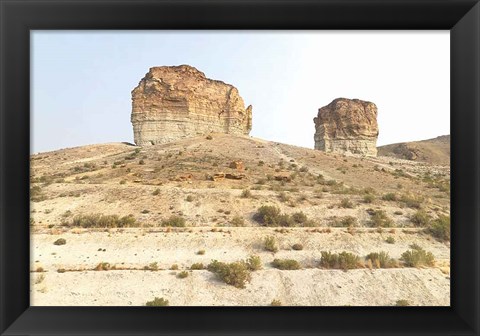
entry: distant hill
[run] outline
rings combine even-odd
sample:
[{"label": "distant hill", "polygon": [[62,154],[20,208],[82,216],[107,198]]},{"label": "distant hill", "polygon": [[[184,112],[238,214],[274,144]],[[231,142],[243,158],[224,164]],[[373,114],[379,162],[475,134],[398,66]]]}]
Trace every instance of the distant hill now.
[{"label": "distant hill", "polygon": [[434,138],[420,141],[399,143],[392,144],[378,147],[378,156],[385,156],[416,161],[428,162],[432,164],[449,165],[450,163],[450,135],[444,135]]}]

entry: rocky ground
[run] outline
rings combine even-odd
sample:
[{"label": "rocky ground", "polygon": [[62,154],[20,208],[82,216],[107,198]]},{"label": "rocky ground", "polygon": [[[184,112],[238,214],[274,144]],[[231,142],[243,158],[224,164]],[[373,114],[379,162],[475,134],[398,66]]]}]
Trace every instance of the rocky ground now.
[{"label": "rocky ground", "polygon": [[[448,240],[439,236],[433,229],[439,218],[446,218],[450,211],[449,181],[450,167],[384,157],[371,158],[322,153],[318,151],[241,136],[214,134],[210,137],[199,137],[143,148],[121,143],[86,146],[33,155],[31,180],[32,272],[31,305],[143,305],[156,297],[167,299],[171,305],[270,305],[274,299],[284,305],[450,305],[450,248]],[[246,259],[253,255],[259,256],[261,269],[252,271],[244,288],[237,288],[222,281],[205,267],[213,260],[229,263]],[[331,269],[322,264],[322,251],[336,253],[347,252],[359,257],[353,269]],[[264,204],[277,207],[285,220],[268,227],[258,221],[257,213]],[[427,265],[409,266],[401,256],[406,250],[431,252],[435,260]],[[386,269],[366,259],[368,253],[388,252],[391,263]],[[298,262],[298,270],[281,270],[272,265],[273,259],[291,259]],[[265,249],[265,237],[272,237],[279,251],[273,252]],[[100,216],[117,215],[118,219],[101,222]]]}]

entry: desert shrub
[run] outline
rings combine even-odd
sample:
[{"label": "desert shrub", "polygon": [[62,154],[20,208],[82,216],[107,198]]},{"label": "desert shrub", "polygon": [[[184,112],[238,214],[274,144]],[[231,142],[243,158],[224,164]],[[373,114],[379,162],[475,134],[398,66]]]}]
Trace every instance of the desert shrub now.
[{"label": "desert shrub", "polygon": [[236,216],[232,218],[230,222],[233,226],[240,227],[245,226],[245,222],[244,218],[239,216]]},{"label": "desert shrub", "polygon": [[271,302],[270,306],[282,306],[282,304],[280,300],[275,299]]},{"label": "desert shrub", "polygon": [[190,266],[190,270],[201,270],[205,269],[205,265],[204,267],[203,263],[195,263]]},{"label": "desert shrub", "polygon": [[113,269],[112,265],[110,263],[106,262],[102,262],[98,264],[97,265],[94,269],[96,271],[107,271]]},{"label": "desert shrub", "polygon": [[250,271],[256,271],[261,269],[262,267],[262,265],[260,257],[256,255],[251,255],[251,256],[247,258],[245,262],[247,266]]},{"label": "desert shrub", "polygon": [[[124,180],[122,180],[118,183],[122,185],[125,184],[126,184],[127,181],[123,179]],[[83,178],[82,177],[82,179],[83,179]]]},{"label": "desert shrub", "polygon": [[184,227],[186,226],[186,222],[184,218],[180,216],[174,215],[173,215],[168,218],[169,219],[164,219],[161,224],[161,226],[168,227]]},{"label": "desert shrub", "polygon": [[139,225],[136,221],[136,219],[131,215],[120,217],[116,215],[89,214],[88,214],[83,215],[77,215],[73,218],[72,225],[85,228],[92,228],[99,227],[103,228],[124,227],[135,227]]},{"label": "desert shrub", "polygon": [[155,297],[154,300],[146,302],[146,306],[169,306],[169,301],[163,298],[161,298]]},{"label": "desert shrub", "polygon": [[417,210],[414,214],[410,216],[410,220],[415,226],[426,227],[429,223],[431,219],[431,216],[426,213],[426,211],[422,210]]},{"label": "desert shrub", "polygon": [[338,254],[322,251],[321,254],[320,266],[324,268],[331,269],[341,269],[345,270],[358,268],[362,267],[360,259],[358,256],[348,252],[342,252]]},{"label": "desert shrub", "polygon": [[414,249],[405,251],[401,256],[401,260],[405,263],[405,266],[409,267],[432,266],[434,265],[434,257],[432,253],[426,251],[421,248],[417,248],[419,249]]},{"label": "desert shrub", "polygon": [[145,162],[142,158],[139,162],[139,165],[144,165],[145,163]]},{"label": "desert shrub", "polygon": [[248,189],[246,189],[242,191],[241,197],[244,198],[251,198],[252,196],[252,194],[250,190]]},{"label": "desert shrub", "polygon": [[292,245],[292,249],[295,250],[303,250],[303,248],[304,248],[302,244],[298,243],[295,243],[297,244]]},{"label": "desert shrub", "polygon": [[398,306],[410,306],[410,302],[408,300],[400,299],[402,300],[397,300],[395,305]]},{"label": "desert shrub", "polygon": [[365,203],[373,203],[375,199],[375,196],[371,194],[366,194],[365,196],[364,194],[363,201]]},{"label": "desert shrub", "polygon": [[297,224],[303,224],[307,222],[308,221],[308,217],[302,212],[297,212],[291,215],[293,221]]},{"label": "desert shrub", "polygon": [[309,171],[309,168],[305,166],[303,166],[298,170],[301,172],[305,172],[305,173]]},{"label": "desert shrub", "polygon": [[450,241],[450,216],[448,216],[440,215],[436,220],[432,221],[426,231],[434,237],[441,241]]},{"label": "desert shrub", "polygon": [[251,277],[250,272],[246,263],[242,261],[238,262],[228,263],[219,262],[214,260],[208,265],[207,269],[211,272],[217,275],[217,277],[226,283],[233,286],[237,288],[245,288],[246,283],[250,281]]},{"label": "desert shrub", "polygon": [[277,195],[277,196],[280,201],[284,203],[289,201],[290,199],[290,197],[283,191],[281,192]]},{"label": "desert shrub", "polygon": [[392,227],[394,223],[392,219],[388,217],[385,211],[383,210],[374,210],[370,213],[371,217],[369,223],[370,226],[379,228],[388,227]]},{"label": "desert shrub", "polygon": [[276,241],[276,240],[273,236],[269,236],[264,239],[264,249],[267,251],[274,252],[274,253],[278,251],[278,247]]},{"label": "desert shrub", "polygon": [[144,270],[154,271],[158,271],[159,269],[158,263],[157,262],[153,262],[148,265],[144,267]]},{"label": "desert shrub", "polygon": [[30,188],[30,199],[34,202],[40,202],[46,200],[47,198],[43,193],[41,187],[39,186],[32,186],[34,187]]},{"label": "desert shrub", "polygon": [[146,209],[145,209],[141,211],[142,214],[146,214],[150,213],[150,211]]},{"label": "desert shrub", "polygon": [[370,260],[375,268],[391,268],[395,266],[396,265],[395,260],[389,257],[389,256],[388,252],[382,251],[380,252],[373,252],[367,255],[366,258],[367,261]]},{"label": "desert shrub", "polygon": [[205,250],[200,250],[195,253],[198,255],[204,255],[205,254]]},{"label": "desert shrub", "polygon": [[342,199],[339,206],[342,208],[353,208],[354,206],[352,202],[347,198],[343,198],[345,199]]},{"label": "desert shrub", "polygon": [[66,244],[66,240],[64,238],[60,238],[58,239],[52,244],[57,245],[64,245]]},{"label": "desert shrub", "polygon": [[190,202],[194,201],[194,197],[192,195],[188,195],[186,198],[187,203],[188,202]]},{"label": "desert shrub", "polygon": [[389,244],[394,244],[395,242],[395,238],[391,236],[389,236],[388,238],[387,236],[386,242]]},{"label": "desert shrub", "polygon": [[334,227],[352,227],[356,225],[357,224],[357,220],[355,217],[351,216],[343,216],[345,217],[337,218],[335,217],[332,221],[330,225]]},{"label": "desert shrub", "polygon": [[67,271],[63,268],[61,268],[56,270],[58,271],[56,272],[60,273],[64,273]]},{"label": "desert shrub", "polygon": [[183,271],[179,273],[178,273],[177,277],[181,279],[185,278],[189,276],[189,273],[187,271]]},{"label": "desert shrub", "polygon": [[214,138],[210,135],[207,135],[206,138],[207,140],[211,140]]},{"label": "desert shrub", "polygon": [[176,264],[172,264],[170,268],[170,270],[178,270],[179,268],[180,267]]},{"label": "desert shrub", "polygon": [[265,205],[266,206],[262,206],[256,211],[258,212],[254,215],[254,219],[258,222],[267,226],[276,226],[281,213],[279,208],[275,206],[271,206]]},{"label": "desert shrub", "polygon": [[297,270],[301,268],[300,263],[299,265],[298,261],[291,259],[274,259],[272,263],[272,266],[279,269],[284,270]]},{"label": "desert shrub", "polygon": [[155,189],[152,193],[152,195],[156,196],[160,194],[160,189],[159,188]]},{"label": "desert shrub", "polygon": [[404,203],[407,207],[415,209],[420,209],[422,204],[423,200],[421,197],[412,195],[404,194],[400,199],[400,201]]},{"label": "desert shrub", "polygon": [[395,210],[394,215],[403,215],[403,212],[401,211],[396,211]]},{"label": "desert shrub", "polygon": [[398,196],[394,193],[387,193],[382,196],[382,200],[389,201],[396,201],[398,200]]}]

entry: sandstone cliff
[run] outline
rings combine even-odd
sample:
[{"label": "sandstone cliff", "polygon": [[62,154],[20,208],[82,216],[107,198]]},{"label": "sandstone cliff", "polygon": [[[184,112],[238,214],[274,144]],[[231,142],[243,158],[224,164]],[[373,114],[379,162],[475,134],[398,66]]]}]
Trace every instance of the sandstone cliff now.
[{"label": "sandstone cliff", "polygon": [[349,153],[373,156],[377,155],[376,143],[378,135],[377,114],[377,107],[373,103],[356,99],[351,100],[343,98],[334,99],[330,104],[319,109],[317,117],[314,120],[316,132],[314,136],[315,148],[326,152],[343,153]]},{"label": "sandstone cliff", "polygon": [[221,81],[208,79],[205,74],[193,67],[186,65],[170,66],[152,67],[132,92],[132,109],[131,120],[134,132],[134,140],[137,145],[147,145],[171,142],[176,140],[214,132],[230,133],[240,135],[248,135],[252,125],[252,106],[245,107],[244,102],[236,88]]}]

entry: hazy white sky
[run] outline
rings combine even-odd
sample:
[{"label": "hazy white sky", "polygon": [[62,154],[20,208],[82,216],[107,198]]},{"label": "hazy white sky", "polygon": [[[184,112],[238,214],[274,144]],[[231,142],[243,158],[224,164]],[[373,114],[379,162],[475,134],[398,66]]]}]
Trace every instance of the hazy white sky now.
[{"label": "hazy white sky", "polygon": [[33,31],[31,37],[32,153],[96,143],[133,141],[133,133],[130,121],[131,105],[131,92],[151,66],[188,64],[196,67],[210,78],[224,81],[237,87],[246,105],[253,104],[253,121],[252,136],[280,142],[313,148],[314,119],[319,109],[338,97],[355,98],[374,102],[378,108],[379,137],[377,145],[430,138],[450,133],[450,31],[368,31],[134,31]]}]

